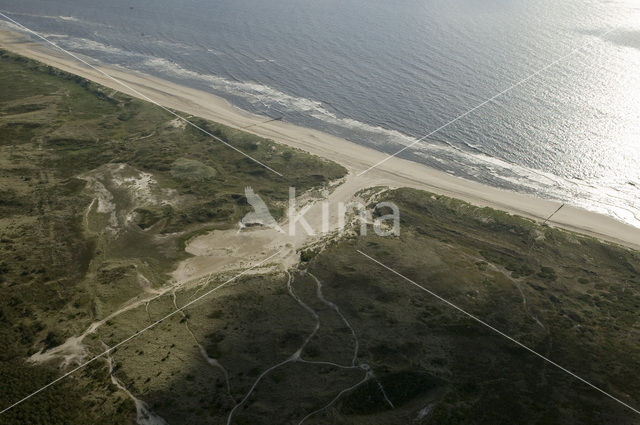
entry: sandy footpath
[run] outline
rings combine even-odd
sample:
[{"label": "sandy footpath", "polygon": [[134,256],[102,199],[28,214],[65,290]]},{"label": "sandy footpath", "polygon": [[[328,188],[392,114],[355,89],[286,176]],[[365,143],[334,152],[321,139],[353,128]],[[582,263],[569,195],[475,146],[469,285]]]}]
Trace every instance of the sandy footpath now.
[{"label": "sandy footpath", "polygon": [[[411,187],[459,198],[479,206],[488,206],[542,221],[560,206],[560,202],[540,199],[527,195],[499,189],[450,175],[411,161],[393,158],[361,176],[356,175],[384,159],[388,155],[377,151],[322,132],[281,121],[264,122],[269,118],[248,113],[233,106],[226,100],[203,91],[189,88],[147,75],[116,67],[100,67],[100,69],[162,105],[238,128],[251,127],[245,130],[335,161],[346,167],[351,172],[339,189],[340,199],[332,197],[331,201],[344,201],[360,189],[372,186]],[[623,223],[607,216],[566,205],[550,220],[549,224],[586,234],[640,250],[640,229]],[[26,40],[25,36],[0,29],[0,47],[40,61],[134,96],[139,96],[106,76],[65,54]]]}]

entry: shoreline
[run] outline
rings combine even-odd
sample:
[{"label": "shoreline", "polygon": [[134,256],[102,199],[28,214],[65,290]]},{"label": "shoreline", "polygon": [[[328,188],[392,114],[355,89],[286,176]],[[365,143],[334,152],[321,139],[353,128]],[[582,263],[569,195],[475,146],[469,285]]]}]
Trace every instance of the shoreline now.
[{"label": "shoreline", "polygon": [[[193,89],[155,77],[118,67],[108,67],[101,64],[98,68],[158,103],[172,109],[208,119],[294,147],[341,164],[350,172],[342,185],[345,198],[361,189],[373,186],[409,187],[457,198],[478,206],[493,208],[533,219],[541,223],[563,204],[558,201],[548,200],[493,187],[451,175],[428,167],[419,163],[394,157],[360,177],[356,175],[389,155],[313,129],[301,127],[284,121],[269,121],[268,117],[258,115],[239,109],[224,99],[201,90]],[[562,228],[640,251],[640,229],[607,216],[565,204],[547,224]],[[0,48],[28,57],[135,97],[141,97],[102,74],[67,55],[29,40],[26,35],[0,28]]]}]

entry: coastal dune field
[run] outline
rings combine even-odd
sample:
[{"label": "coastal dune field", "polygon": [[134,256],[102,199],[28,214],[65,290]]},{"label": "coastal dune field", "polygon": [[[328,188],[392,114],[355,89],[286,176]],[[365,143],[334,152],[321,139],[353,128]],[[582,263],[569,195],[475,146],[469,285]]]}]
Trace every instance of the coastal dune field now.
[{"label": "coastal dune field", "polygon": [[[590,211],[474,183],[407,161],[319,132],[242,111],[211,94],[119,68],[92,68],[13,33],[0,32],[0,358],[0,423],[179,425],[371,424],[637,424],[640,358],[640,230]],[[396,206],[399,232],[383,235],[370,230]],[[287,214],[293,202],[315,234]]]}]

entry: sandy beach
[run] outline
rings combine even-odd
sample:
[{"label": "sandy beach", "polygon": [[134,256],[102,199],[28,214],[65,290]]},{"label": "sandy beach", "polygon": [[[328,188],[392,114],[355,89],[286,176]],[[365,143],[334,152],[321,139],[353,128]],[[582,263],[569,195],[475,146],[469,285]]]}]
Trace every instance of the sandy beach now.
[{"label": "sandy beach", "polygon": [[[340,163],[349,170],[349,174],[330,201],[345,201],[360,189],[373,186],[411,187],[458,198],[479,206],[487,206],[542,221],[556,210],[562,203],[499,189],[453,176],[414,162],[397,158],[392,158],[361,176],[357,175],[387,157],[386,154],[322,132],[281,121],[270,121],[265,117],[252,114],[235,107],[222,98],[151,76],[120,68],[100,66],[101,70],[159,104],[189,114],[199,116],[250,132]],[[589,235],[635,249],[640,249],[640,229],[606,216],[579,208],[565,205],[547,224]],[[0,30],[0,47],[37,60],[136,97],[141,96],[92,68],[63,53],[30,41],[22,34]]]}]

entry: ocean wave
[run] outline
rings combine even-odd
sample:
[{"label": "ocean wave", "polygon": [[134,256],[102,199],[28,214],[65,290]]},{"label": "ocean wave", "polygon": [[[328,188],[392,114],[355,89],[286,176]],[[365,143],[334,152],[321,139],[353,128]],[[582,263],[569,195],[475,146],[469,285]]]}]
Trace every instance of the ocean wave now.
[{"label": "ocean wave", "polygon": [[[33,18],[52,20],[60,21],[75,22],[83,22],[79,18],[72,16],[50,15],[45,15],[25,13],[15,12],[8,12],[9,15],[22,16]],[[97,23],[95,25],[103,25]]]},{"label": "ocean wave", "polygon": [[387,141],[398,143],[405,146],[415,143],[417,139],[395,130],[369,124],[346,117],[339,117],[324,107],[323,102],[302,97],[292,96],[262,83],[247,81],[234,81],[218,76],[210,74],[203,74],[187,69],[172,61],[163,58],[153,57],[146,60],[144,65],[152,69],[181,78],[186,78],[208,83],[211,88],[221,92],[240,97],[252,104],[260,103],[266,106],[279,106],[286,110],[305,114],[322,121],[352,130],[358,130],[384,136]]},{"label": "ocean wave", "polygon": [[104,53],[106,53],[117,56],[130,57],[139,57],[140,55],[126,50],[93,40],[75,37],[66,37],[62,40],[63,48],[70,50],[80,50]]}]

